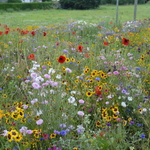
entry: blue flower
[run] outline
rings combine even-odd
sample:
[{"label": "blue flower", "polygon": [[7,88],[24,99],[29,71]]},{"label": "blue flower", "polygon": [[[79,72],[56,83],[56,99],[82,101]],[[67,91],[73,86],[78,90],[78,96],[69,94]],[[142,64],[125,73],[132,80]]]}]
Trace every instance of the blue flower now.
[{"label": "blue flower", "polygon": [[60,135],[66,135],[68,133],[64,130],[62,130],[61,132],[60,130]]},{"label": "blue flower", "polygon": [[144,139],[146,137],[143,133],[140,137],[140,138]]}]

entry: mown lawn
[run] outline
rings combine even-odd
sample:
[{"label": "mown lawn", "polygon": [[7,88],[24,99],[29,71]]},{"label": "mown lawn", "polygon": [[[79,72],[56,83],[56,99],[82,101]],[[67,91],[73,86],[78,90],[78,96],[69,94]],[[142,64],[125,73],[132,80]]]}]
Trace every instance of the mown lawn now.
[{"label": "mown lawn", "polygon": [[[114,22],[115,21],[116,11],[116,6],[114,5],[103,5],[98,8],[99,9],[91,10],[61,10],[63,9],[57,10],[56,9],[46,10],[28,11],[14,12],[10,13],[1,11],[0,16],[0,23],[2,24],[6,24],[9,26],[29,26],[27,25],[36,26],[44,26],[66,22],[69,22],[73,20],[83,20],[89,23],[97,23],[101,21],[110,21]],[[119,21],[122,22],[134,20],[133,19],[134,5],[127,5],[125,6],[119,6]],[[150,7],[150,4],[147,4],[143,5],[138,5],[137,12],[137,19],[141,19],[148,18],[150,17],[149,11]]]}]

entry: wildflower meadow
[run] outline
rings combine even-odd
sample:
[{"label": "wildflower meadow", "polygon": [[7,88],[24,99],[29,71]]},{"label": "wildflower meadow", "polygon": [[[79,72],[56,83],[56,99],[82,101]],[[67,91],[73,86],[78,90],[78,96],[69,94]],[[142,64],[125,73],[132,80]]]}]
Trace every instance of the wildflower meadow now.
[{"label": "wildflower meadow", "polygon": [[133,21],[128,21],[118,25],[113,22],[109,22],[101,21],[97,23],[88,23],[84,21],[75,20],[55,25],[43,26],[9,27],[7,24],[0,24],[0,115],[0,150],[150,150],[150,53],[150,18]]}]

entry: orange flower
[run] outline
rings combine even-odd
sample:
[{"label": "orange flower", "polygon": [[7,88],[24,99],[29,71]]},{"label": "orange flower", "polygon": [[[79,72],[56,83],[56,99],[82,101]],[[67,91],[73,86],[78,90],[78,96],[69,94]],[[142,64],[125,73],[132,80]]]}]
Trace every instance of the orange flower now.
[{"label": "orange flower", "polygon": [[0,120],[3,116],[3,112],[4,111],[0,110]]},{"label": "orange flower", "polygon": [[28,59],[34,60],[35,59],[35,55],[34,54],[30,54],[28,57]]}]

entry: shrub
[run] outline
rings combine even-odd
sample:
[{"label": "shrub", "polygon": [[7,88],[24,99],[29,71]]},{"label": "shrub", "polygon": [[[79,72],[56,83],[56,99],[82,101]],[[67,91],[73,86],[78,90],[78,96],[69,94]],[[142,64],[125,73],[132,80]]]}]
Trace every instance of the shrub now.
[{"label": "shrub", "polygon": [[60,0],[61,7],[65,9],[90,9],[97,8],[100,4],[100,0]]},{"label": "shrub", "polygon": [[37,9],[48,9],[52,8],[52,3],[48,2],[44,2],[46,3],[0,3],[0,10],[7,10],[11,8],[12,9],[16,11],[20,10],[24,10],[28,9],[32,10],[35,9],[39,10]]}]

